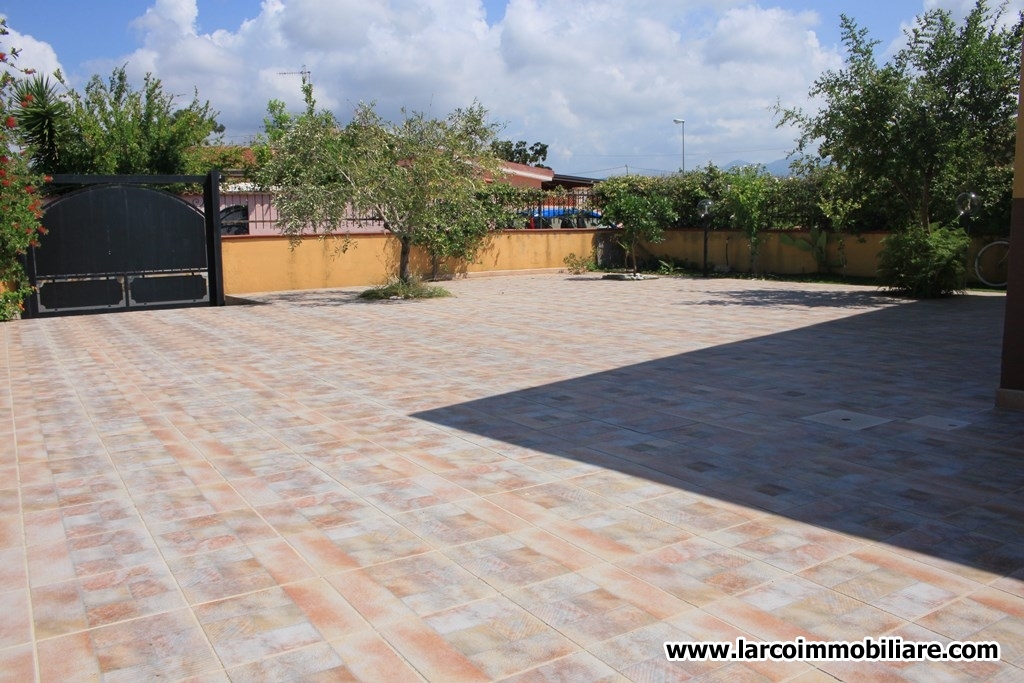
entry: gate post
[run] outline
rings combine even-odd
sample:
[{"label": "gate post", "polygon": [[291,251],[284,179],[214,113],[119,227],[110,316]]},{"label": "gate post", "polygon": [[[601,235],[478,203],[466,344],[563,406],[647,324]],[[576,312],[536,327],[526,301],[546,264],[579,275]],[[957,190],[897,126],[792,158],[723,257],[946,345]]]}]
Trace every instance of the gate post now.
[{"label": "gate post", "polygon": [[210,306],[225,306],[225,301],[222,270],[221,245],[220,205],[219,193],[220,171],[212,170],[207,175],[204,184],[204,211],[206,223],[207,239],[207,260],[209,271],[209,278]]}]

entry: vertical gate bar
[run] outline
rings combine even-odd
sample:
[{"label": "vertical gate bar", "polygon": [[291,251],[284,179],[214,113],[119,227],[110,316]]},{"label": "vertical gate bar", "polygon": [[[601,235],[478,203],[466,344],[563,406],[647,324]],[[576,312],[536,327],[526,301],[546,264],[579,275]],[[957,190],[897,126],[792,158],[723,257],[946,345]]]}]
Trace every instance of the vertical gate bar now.
[{"label": "vertical gate bar", "polygon": [[220,205],[219,186],[221,173],[217,170],[212,170],[207,175],[204,184],[204,203],[207,238],[207,246],[210,298],[210,306],[223,306],[225,301],[222,272],[221,244]]}]

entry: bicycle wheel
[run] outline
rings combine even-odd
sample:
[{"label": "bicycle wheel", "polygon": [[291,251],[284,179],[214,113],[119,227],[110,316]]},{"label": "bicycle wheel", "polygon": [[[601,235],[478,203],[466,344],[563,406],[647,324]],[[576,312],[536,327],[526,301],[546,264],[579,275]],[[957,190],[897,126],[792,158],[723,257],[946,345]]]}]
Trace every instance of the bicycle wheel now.
[{"label": "bicycle wheel", "polygon": [[988,286],[996,288],[1001,288],[1007,286],[1008,269],[1009,241],[1001,240],[990,243],[978,251],[975,261],[975,272],[979,281]]}]

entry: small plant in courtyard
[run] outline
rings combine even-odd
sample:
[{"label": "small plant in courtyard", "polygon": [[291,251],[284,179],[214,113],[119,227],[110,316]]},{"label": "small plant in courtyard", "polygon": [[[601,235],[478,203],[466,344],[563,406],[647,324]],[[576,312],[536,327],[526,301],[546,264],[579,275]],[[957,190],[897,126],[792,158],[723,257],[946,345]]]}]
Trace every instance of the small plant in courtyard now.
[{"label": "small plant in courtyard", "polygon": [[598,269],[593,256],[583,257],[585,256],[578,256],[574,253],[571,253],[562,260],[570,274],[578,275],[582,274]]},{"label": "small plant in courtyard", "polygon": [[451,297],[451,293],[443,287],[427,285],[414,276],[406,280],[399,278],[394,279],[383,285],[366,290],[360,293],[359,298],[370,300],[417,299]]}]

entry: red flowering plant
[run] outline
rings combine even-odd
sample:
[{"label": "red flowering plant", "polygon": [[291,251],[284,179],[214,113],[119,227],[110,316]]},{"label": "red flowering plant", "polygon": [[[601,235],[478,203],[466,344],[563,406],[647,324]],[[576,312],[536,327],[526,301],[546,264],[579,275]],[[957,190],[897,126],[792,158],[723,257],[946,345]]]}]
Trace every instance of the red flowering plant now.
[{"label": "red flowering plant", "polygon": [[32,293],[24,268],[24,259],[30,248],[38,246],[40,238],[47,232],[40,222],[43,214],[39,188],[47,179],[43,174],[35,172],[30,166],[30,155],[21,138],[15,114],[18,108],[26,105],[14,96],[14,85],[21,76],[31,74],[32,70],[19,68],[14,64],[19,51],[4,44],[8,31],[5,21],[0,17],[0,322],[19,317],[24,305],[24,300]]}]

